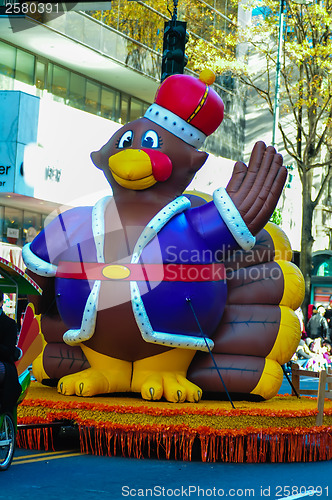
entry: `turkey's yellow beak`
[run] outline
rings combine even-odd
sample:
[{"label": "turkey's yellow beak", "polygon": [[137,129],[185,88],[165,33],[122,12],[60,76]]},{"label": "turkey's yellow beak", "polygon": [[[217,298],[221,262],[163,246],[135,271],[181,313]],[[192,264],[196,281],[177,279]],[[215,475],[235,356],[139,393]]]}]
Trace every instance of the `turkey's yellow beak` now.
[{"label": "turkey's yellow beak", "polygon": [[149,156],[144,150],[126,149],[116,154],[109,158],[109,167],[116,182],[124,188],[136,190],[142,190],[153,186],[157,181],[153,174],[152,164]]},{"label": "turkey's yellow beak", "polygon": [[114,178],[119,185],[128,189],[139,190],[147,189],[157,183],[166,181],[170,176],[172,172],[172,163],[169,156],[156,149],[141,148],[143,149],[129,149],[123,150],[109,158],[109,167]]}]

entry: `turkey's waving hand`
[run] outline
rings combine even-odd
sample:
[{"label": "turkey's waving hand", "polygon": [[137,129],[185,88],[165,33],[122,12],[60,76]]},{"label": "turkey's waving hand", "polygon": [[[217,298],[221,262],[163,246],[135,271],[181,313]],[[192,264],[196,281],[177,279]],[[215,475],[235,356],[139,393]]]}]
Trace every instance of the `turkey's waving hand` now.
[{"label": "turkey's waving hand", "polygon": [[238,210],[251,233],[255,235],[265,226],[272,214],[277,204],[287,177],[287,169],[283,165],[283,156],[277,153],[274,147],[270,146],[266,147],[263,141],[258,141],[254,147],[250,159],[248,167],[242,162],[237,162],[234,167],[232,176],[227,186],[226,190]]}]

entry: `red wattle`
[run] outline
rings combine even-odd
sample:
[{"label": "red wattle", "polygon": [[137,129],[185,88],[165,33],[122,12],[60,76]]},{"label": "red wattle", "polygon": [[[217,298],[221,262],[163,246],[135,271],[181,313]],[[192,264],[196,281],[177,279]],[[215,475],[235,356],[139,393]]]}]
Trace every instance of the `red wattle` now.
[{"label": "red wattle", "polygon": [[172,163],[169,157],[165,154],[157,150],[151,149],[141,148],[149,157],[151,162],[152,168],[152,173],[154,177],[157,181],[162,182],[166,181],[170,176],[172,172]]}]

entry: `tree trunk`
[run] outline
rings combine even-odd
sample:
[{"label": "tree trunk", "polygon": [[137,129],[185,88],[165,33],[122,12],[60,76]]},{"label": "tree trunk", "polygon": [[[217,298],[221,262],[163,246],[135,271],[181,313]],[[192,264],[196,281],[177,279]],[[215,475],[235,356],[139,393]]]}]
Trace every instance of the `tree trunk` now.
[{"label": "tree trunk", "polygon": [[303,274],[305,283],[305,297],[302,306],[304,317],[307,318],[307,312],[310,301],[311,278],[312,264],[312,248],[314,240],[312,234],[312,224],[314,208],[314,204],[311,199],[312,177],[312,172],[304,171],[303,176],[302,189],[303,187],[302,198],[303,203],[302,208],[302,220],[301,243],[300,268]]}]

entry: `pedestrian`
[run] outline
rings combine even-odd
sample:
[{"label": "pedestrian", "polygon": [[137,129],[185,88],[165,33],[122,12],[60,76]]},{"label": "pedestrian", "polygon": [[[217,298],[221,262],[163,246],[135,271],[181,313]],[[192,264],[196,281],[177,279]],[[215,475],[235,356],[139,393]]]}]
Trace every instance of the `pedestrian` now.
[{"label": "pedestrian", "polygon": [[17,339],[17,325],[15,321],[6,315],[3,310],[4,296],[2,291],[0,289],[0,413],[12,412],[21,393],[21,389],[15,364],[15,361],[20,358],[21,351],[16,347]]},{"label": "pedestrian", "polygon": [[322,338],[322,343],[326,339],[330,342],[329,330],[327,321],[325,317],[325,309],[323,305],[319,305],[316,310],[317,312],[312,315],[307,325],[307,334],[310,339]]},{"label": "pedestrian", "polygon": [[307,333],[305,329],[304,315],[303,314],[301,307],[298,307],[295,311],[295,313],[299,319],[301,331],[301,338],[303,341],[307,337]]},{"label": "pedestrian", "polygon": [[329,338],[331,341],[332,327],[332,295],[329,300],[329,303],[325,313],[325,317],[327,321],[329,329]]},{"label": "pedestrian", "polygon": [[315,308],[314,304],[309,304],[308,307],[308,322],[314,313],[315,314],[317,312]]}]

